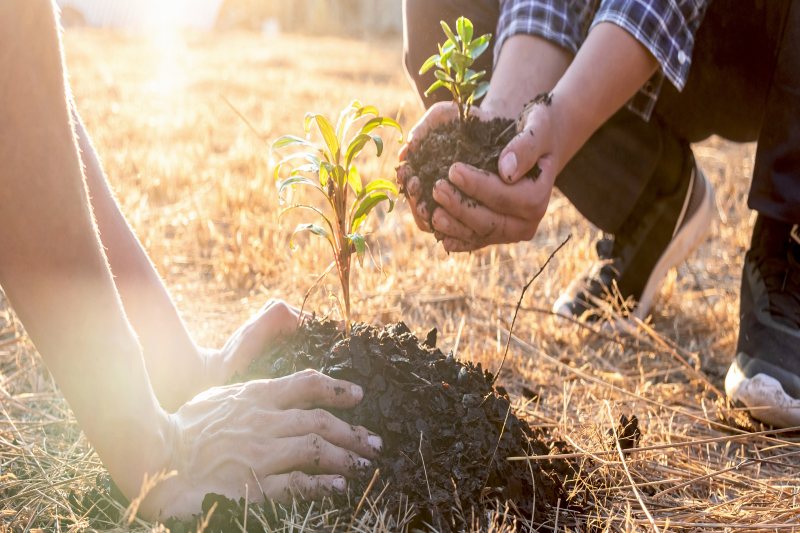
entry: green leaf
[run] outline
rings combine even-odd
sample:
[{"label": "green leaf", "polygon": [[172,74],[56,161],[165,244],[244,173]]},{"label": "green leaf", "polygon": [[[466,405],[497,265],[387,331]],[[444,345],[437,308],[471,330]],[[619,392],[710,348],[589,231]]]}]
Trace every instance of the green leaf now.
[{"label": "green leaf", "polygon": [[368,105],[367,106],[363,106],[358,109],[355,115],[356,118],[358,118],[369,115],[378,116],[380,113],[376,106]]},{"label": "green leaf", "polygon": [[457,32],[463,43],[469,43],[472,39],[474,31],[473,23],[465,17],[462,16],[457,19],[456,27],[457,25]]},{"label": "green leaf", "polygon": [[421,67],[419,71],[420,75],[424,74],[432,68],[437,65],[441,58],[440,54],[434,54],[425,61]]},{"label": "green leaf", "polygon": [[351,163],[363,149],[371,139],[375,144],[377,149],[377,157],[380,157],[384,149],[383,141],[380,136],[376,135],[360,133],[353,139],[348,147],[345,158],[345,166],[350,167]]},{"label": "green leaf", "polygon": [[338,188],[341,189],[344,187],[347,180],[347,175],[344,167],[337,165],[333,167],[331,174]]},{"label": "green leaf", "polygon": [[456,81],[446,73],[442,71],[438,70],[436,71],[435,72],[435,77],[440,81],[448,83],[453,83]]},{"label": "green leaf", "polygon": [[468,47],[468,51],[473,58],[476,59],[484,53],[489,47],[491,38],[491,34],[486,34],[471,42]]},{"label": "green leaf", "polygon": [[296,175],[281,181],[278,186],[278,191],[281,195],[288,188],[296,186],[307,186],[319,191],[324,195],[328,196],[318,183],[304,176]]},{"label": "green leaf", "polygon": [[469,69],[465,75],[465,82],[475,83],[485,76],[486,72],[485,70],[477,72],[470,70]]},{"label": "green leaf", "polygon": [[332,163],[339,157],[339,142],[333,127],[327,118],[320,114],[308,113],[305,118],[305,131],[309,133],[312,122],[316,123],[319,130],[322,135],[330,154]]},{"label": "green leaf", "polygon": [[290,174],[290,177],[306,174],[312,174],[316,176],[319,171],[319,166],[313,163],[303,165],[293,168]]},{"label": "green leaf", "polygon": [[299,224],[292,233],[290,239],[290,246],[292,250],[296,249],[294,241],[295,236],[304,232],[309,232],[313,234],[324,238],[328,241],[332,248],[335,248],[334,244],[329,232],[324,228],[316,224]]},{"label": "green leaf", "polygon": [[435,91],[441,88],[445,88],[447,87],[445,83],[440,80],[436,80],[424,93],[426,97],[433,93]]},{"label": "green leaf", "polygon": [[345,166],[350,168],[352,161],[363,149],[370,140],[371,136],[364,133],[360,133],[354,137],[347,149],[345,157]]},{"label": "green leaf", "polygon": [[363,125],[360,131],[363,134],[367,134],[379,127],[391,127],[396,129],[401,135],[401,142],[402,140],[402,129],[400,125],[394,120],[390,118],[384,117],[379,116],[370,120]]},{"label": "green leaf", "polygon": [[364,195],[368,194],[374,191],[382,191],[389,192],[395,195],[399,194],[398,189],[396,184],[388,180],[384,179],[374,179],[368,183],[364,189]]},{"label": "green leaf", "polygon": [[487,93],[490,86],[489,82],[481,82],[477,87],[471,96],[471,101],[475,101],[483,97]]},{"label": "green leaf", "polygon": [[283,209],[279,214],[279,220],[288,213],[294,210],[308,210],[313,212],[319,216],[326,224],[331,231],[332,234],[333,230],[333,226],[331,220],[317,207],[305,204],[296,204]]},{"label": "green leaf", "polygon": [[347,178],[348,183],[351,187],[356,195],[357,196],[361,194],[363,189],[363,184],[359,173],[357,167],[354,165],[349,167],[348,180]]},{"label": "green leaf", "polygon": [[331,174],[333,173],[334,167],[331,163],[323,162],[320,167],[319,179],[321,187],[327,187]]},{"label": "green leaf", "polygon": [[355,206],[351,219],[351,231],[356,233],[367,218],[369,214],[376,206],[385,201],[390,203],[389,212],[394,208],[394,202],[385,192],[379,191],[374,191],[364,196]]},{"label": "green leaf", "polygon": [[278,150],[291,145],[300,145],[311,148],[318,149],[318,147],[310,141],[306,139],[297,136],[291,135],[284,135],[273,142],[271,146],[272,150]]},{"label": "green leaf", "polygon": [[445,21],[440,21],[441,26],[444,32],[450,41],[455,45],[458,41],[457,37],[449,26]]},{"label": "green leaf", "polygon": [[353,244],[358,258],[360,263],[363,263],[363,258],[365,254],[367,249],[366,244],[365,237],[358,233],[353,233],[348,235],[347,234],[348,241]]},{"label": "green leaf", "polygon": [[451,62],[456,70],[462,73],[474,63],[473,59],[469,56],[457,51],[453,51],[451,59]]},{"label": "green leaf", "polygon": [[276,164],[274,171],[274,176],[275,180],[280,179],[280,173],[283,167],[290,162],[298,159],[302,159],[312,164],[320,165],[320,159],[314,154],[309,153],[305,152],[299,152],[290,155],[284,158]]}]

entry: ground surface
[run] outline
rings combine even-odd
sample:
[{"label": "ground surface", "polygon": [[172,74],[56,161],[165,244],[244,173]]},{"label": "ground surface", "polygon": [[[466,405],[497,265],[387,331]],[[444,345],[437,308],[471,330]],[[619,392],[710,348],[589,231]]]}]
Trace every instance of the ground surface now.
[{"label": "ground surface", "polygon": [[[510,356],[500,380],[532,425],[546,427],[588,456],[608,448],[608,433],[622,414],[637,414],[643,434],[640,447],[666,446],[625,456],[595,454],[593,465],[583,470],[578,484],[596,495],[596,504],[580,511],[561,509],[541,525],[541,530],[688,530],[800,530],[799,484],[800,446],[796,437],[739,436],[747,418],[725,404],[718,393],[736,341],[740,269],[753,219],[745,205],[754,148],[711,140],[695,147],[700,163],[715,184],[722,221],[692,259],[668,279],[651,322],[632,337],[604,336],[541,312],[591,259],[596,233],[559,194],[554,197],[547,218],[533,242],[447,257],[429,236],[418,233],[404,203],[370,241],[384,269],[369,268],[353,277],[354,308],[360,321],[386,324],[401,318],[421,335],[434,325],[440,329],[440,346],[490,369],[497,368],[518,289],[569,233],[574,237],[532,288],[519,318]],[[300,131],[303,113],[310,110],[333,113],[355,96],[410,125],[421,112],[402,73],[399,43],[285,37],[278,41],[247,35],[190,37],[181,48],[162,49],[136,38],[81,30],[67,37],[67,58],[77,101],[124,209],[167,282],[191,328],[201,343],[218,344],[270,296],[299,302],[323,265],[321,243],[311,241],[292,256],[285,241],[289,222],[279,223],[266,146],[230,111],[222,96],[239,108],[266,138]],[[68,494],[85,492],[103,470],[6,303],[0,304],[0,529],[80,529],[86,521],[68,506]],[[392,145],[382,163],[366,165],[362,175],[391,177],[396,148]],[[313,294],[308,306],[323,312],[333,308],[325,289]],[[686,441],[713,438],[721,440],[687,446]],[[363,530],[365,522],[353,520],[351,527]],[[297,530],[307,517],[294,515]],[[135,520],[132,529],[153,526]],[[524,385],[536,394],[520,395]]]}]

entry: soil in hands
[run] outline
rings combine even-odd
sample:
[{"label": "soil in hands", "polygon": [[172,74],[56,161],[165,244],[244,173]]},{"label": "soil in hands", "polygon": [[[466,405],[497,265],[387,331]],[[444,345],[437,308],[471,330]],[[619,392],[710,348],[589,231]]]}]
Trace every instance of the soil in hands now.
[{"label": "soil in hands", "polygon": [[[436,330],[432,330],[422,342],[401,322],[381,329],[361,324],[354,326],[350,339],[344,338],[333,322],[311,321],[291,337],[283,348],[254,362],[245,378],[278,377],[309,368],[362,385],[364,400],[354,409],[333,413],[353,425],[362,425],[383,437],[384,452],[373,464],[381,473],[369,496],[374,497],[381,493],[381,509],[395,510],[406,505],[413,506],[416,515],[415,526],[425,522],[439,530],[461,530],[478,517],[485,517],[487,505],[510,502],[512,512],[526,519],[542,520],[563,494],[561,480],[570,468],[564,463],[544,463],[508,462],[506,457],[527,454],[548,454],[551,449],[544,434],[534,432],[527,423],[517,417],[504,390],[492,387],[493,375],[479,366],[459,361],[436,348]],[[372,479],[374,468],[350,483],[351,496],[335,503],[345,509],[358,502]]]},{"label": "soil in hands", "polygon": [[[438,180],[448,179],[449,169],[454,162],[461,162],[497,175],[499,155],[517,133],[516,122],[510,119],[495,118],[488,121],[481,121],[475,117],[471,117],[462,125],[458,119],[439,126],[431,131],[415,146],[415,150],[409,152],[403,165],[409,165],[413,171],[408,174],[417,176],[421,183],[421,201],[428,206],[428,212],[431,216],[437,204],[433,198],[433,187]],[[473,198],[466,200],[478,204]]]}]

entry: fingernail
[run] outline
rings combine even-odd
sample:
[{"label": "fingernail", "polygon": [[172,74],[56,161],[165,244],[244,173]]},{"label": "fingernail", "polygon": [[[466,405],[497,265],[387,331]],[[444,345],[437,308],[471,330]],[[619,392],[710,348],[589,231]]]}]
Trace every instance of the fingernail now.
[{"label": "fingernail", "polygon": [[514,152],[507,152],[502,158],[499,163],[499,170],[501,175],[505,178],[510,181],[517,169],[517,158]]},{"label": "fingernail", "polygon": [[351,390],[352,396],[355,398],[360,401],[363,397],[363,388],[357,385],[352,385]]},{"label": "fingernail", "polygon": [[378,452],[382,451],[383,447],[383,442],[381,437],[377,435],[369,435],[368,440],[368,445],[376,451]]},{"label": "fingernail", "polygon": [[451,167],[449,174],[449,180],[454,184],[460,188],[463,184],[463,176],[458,172],[454,170],[454,167]]},{"label": "fingernail", "polygon": [[332,484],[334,489],[338,492],[340,493],[344,493],[346,489],[346,482],[344,478],[339,477],[335,479],[334,479]]},{"label": "fingernail", "polygon": [[367,459],[363,458],[358,458],[357,463],[358,468],[361,469],[367,469],[371,467],[372,465],[371,461]]},{"label": "fingernail", "polygon": [[433,221],[435,228],[441,231],[446,233],[449,228],[449,222],[446,217],[441,216],[437,216],[435,211]]},{"label": "fingernail", "polygon": [[438,180],[435,184],[433,190],[433,195],[436,200],[440,202],[449,198],[450,194],[450,190],[444,180]]}]

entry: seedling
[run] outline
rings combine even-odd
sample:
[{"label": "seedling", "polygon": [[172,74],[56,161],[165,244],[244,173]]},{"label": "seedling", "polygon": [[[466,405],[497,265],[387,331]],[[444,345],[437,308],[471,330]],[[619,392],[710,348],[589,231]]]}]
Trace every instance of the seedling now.
[{"label": "seedling", "polygon": [[441,88],[449,89],[458,108],[459,114],[459,123],[464,124],[468,118],[470,109],[474,102],[484,96],[488,90],[489,82],[482,81],[487,71],[475,71],[471,69],[475,61],[488,49],[492,35],[486,34],[473,40],[474,26],[470,20],[462,16],[456,20],[456,34],[444,20],[440,22],[447,39],[444,43],[438,45],[439,53],[431,56],[425,61],[420,70],[420,74],[424,74],[436,66],[434,73],[436,80],[425,92],[426,96]]},{"label": "seedling", "polygon": [[[355,252],[361,263],[367,250],[363,229],[365,221],[376,206],[387,201],[391,212],[398,190],[394,183],[384,179],[375,179],[364,185],[355,161],[369,143],[374,143],[380,158],[384,147],[383,139],[373,132],[381,128],[388,127],[397,129],[402,140],[402,129],[395,120],[380,116],[377,108],[354,101],[341,112],[335,127],[330,120],[321,114],[310,113],[305,116],[304,127],[307,138],[315,125],[324,142],[317,144],[306,138],[289,135],[278,138],[272,145],[273,151],[295,146],[300,149],[283,158],[275,167],[275,179],[279,180],[278,191],[283,202],[287,190],[304,187],[319,193],[325,200],[323,208],[304,203],[293,203],[281,212],[281,216],[293,210],[305,210],[317,215],[317,222],[299,224],[293,231],[289,246],[295,248],[294,237],[305,231],[323,238],[330,244],[342,291],[341,304],[348,336],[351,323],[349,282],[352,256]],[[288,177],[281,179],[283,169],[289,169]]]}]

